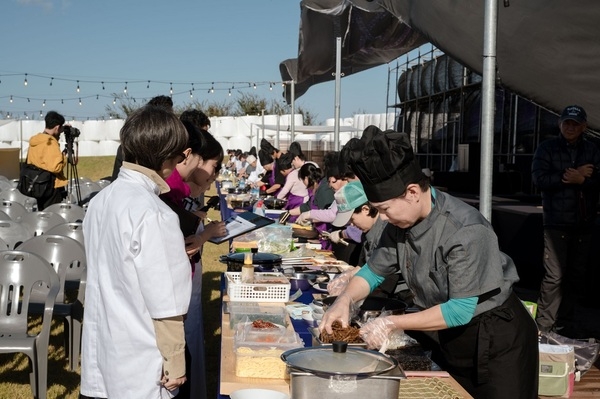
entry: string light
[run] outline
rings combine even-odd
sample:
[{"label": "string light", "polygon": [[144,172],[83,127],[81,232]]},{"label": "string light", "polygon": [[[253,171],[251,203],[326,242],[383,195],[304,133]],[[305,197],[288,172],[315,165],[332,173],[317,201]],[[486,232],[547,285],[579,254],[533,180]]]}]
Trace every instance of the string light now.
[{"label": "string light", "polygon": [[172,97],[173,92],[172,81],[170,84],[170,94]]},{"label": "string light", "polygon": [[28,85],[27,74],[28,73],[25,73],[24,86],[27,86]]},{"label": "string light", "polygon": [[193,98],[193,95],[191,90],[189,91],[190,97],[191,98]]},{"label": "string light", "polygon": [[82,103],[81,98],[79,98],[79,104],[81,107]]},{"label": "string light", "polygon": [[10,98],[9,102],[10,101],[11,104],[13,102],[13,98],[11,94]]},{"label": "string light", "polygon": [[126,95],[127,91],[127,82],[125,82],[124,92]]},{"label": "string light", "polygon": [[30,98],[27,98],[27,102],[29,103],[30,102]]},{"label": "string light", "polygon": [[113,105],[116,104],[116,96],[113,100]]},{"label": "string light", "polygon": [[49,84],[51,87],[53,84],[53,79],[55,78],[52,77]]},{"label": "string light", "polygon": [[214,93],[214,82],[212,82],[211,86],[210,93]]},{"label": "string light", "polygon": [[272,87],[272,83],[269,83],[269,89],[271,92],[273,88]]},{"label": "string light", "polygon": [[150,80],[148,80],[147,83],[147,89],[149,89],[150,84]]},{"label": "string light", "polygon": [[79,80],[77,80],[77,87],[76,90],[78,94],[80,91]]},{"label": "string light", "polygon": [[231,89],[229,89],[229,91],[228,95],[231,96]]},{"label": "string light", "polygon": [[44,99],[42,106],[45,107],[46,103],[46,100]]},{"label": "string light", "polygon": [[101,82],[102,86],[102,90],[105,90],[105,87],[104,82]]},{"label": "string light", "polygon": [[256,89],[257,87],[256,83],[253,84],[253,89]]},{"label": "string light", "polygon": [[61,104],[64,104],[64,102],[62,98],[61,100]]},{"label": "string light", "polygon": [[40,109],[40,118],[44,117],[43,116],[43,113]]}]

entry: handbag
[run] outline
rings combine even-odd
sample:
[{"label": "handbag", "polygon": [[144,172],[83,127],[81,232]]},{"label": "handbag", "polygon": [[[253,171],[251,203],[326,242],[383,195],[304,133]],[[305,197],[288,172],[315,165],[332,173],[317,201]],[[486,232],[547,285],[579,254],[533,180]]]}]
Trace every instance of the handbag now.
[{"label": "handbag", "polygon": [[52,173],[32,165],[34,164],[24,163],[21,168],[19,182],[17,188],[24,195],[35,198],[43,198],[51,196],[54,191],[55,180],[56,176]]}]

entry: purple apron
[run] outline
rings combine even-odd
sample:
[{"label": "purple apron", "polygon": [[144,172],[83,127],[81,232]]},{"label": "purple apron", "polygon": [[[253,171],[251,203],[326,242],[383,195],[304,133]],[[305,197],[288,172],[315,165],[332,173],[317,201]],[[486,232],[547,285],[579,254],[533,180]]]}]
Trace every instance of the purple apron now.
[{"label": "purple apron", "polygon": [[[273,167],[271,173],[268,180],[269,182],[269,186],[271,187],[275,185],[275,178],[277,173],[279,173],[277,168],[277,164],[276,159],[273,163]],[[277,196],[277,195],[280,190],[279,188],[277,191],[270,193],[270,195]]]},{"label": "purple apron", "polygon": [[[298,196],[294,194],[290,193],[288,193],[286,206],[283,208],[286,210],[290,210],[298,207],[304,203],[304,197],[302,196]],[[290,215],[287,221],[291,223],[295,221],[298,217],[298,215]],[[311,198],[309,196],[309,202]]]},{"label": "purple apron", "polygon": [[[321,222],[314,222],[313,226],[320,234],[324,231],[328,231],[332,228],[329,223]],[[330,240],[320,237],[319,240],[321,244],[321,248],[325,250],[332,250],[332,244]],[[314,196],[311,191],[309,191],[310,199],[309,197],[310,209],[313,210],[321,209],[316,205]]]}]

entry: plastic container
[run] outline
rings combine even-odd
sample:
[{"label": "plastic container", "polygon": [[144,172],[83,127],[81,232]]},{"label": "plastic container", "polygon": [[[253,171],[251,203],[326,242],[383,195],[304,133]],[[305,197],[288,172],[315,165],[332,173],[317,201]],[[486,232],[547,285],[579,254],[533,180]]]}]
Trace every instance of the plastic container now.
[{"label": "plastic container", "polygon": [[238,323],[251,322],[258,320],[264,320],[279,325],[287,325],[287,316],[285,307],[281,306],[272,306],[238,302],[229,302],[228,308],[230,320],[230,328],[235,329]]},{"label": "plastic container", "polygon": [[227,282],[227,291],[230,301],[261,302],[285,302],[289,301],[290,292],[291,286],[288,279],[281,273],[254,273],[254,283],[250,284],[241,283],[241,272],[226,272]]},{"label": "plastic container", "polygon": [[268,342],[261,342],[253,341],[256,335],[240,336],[237,333],[234,339],[235,367],[236,376],[241,377],[257,378],[278,379],[285,379],[287,374],[287,365],[281,360],[281,356],[285,351],[304,347],[304,343],[298,334],[292,330],[286,330],[286,334],[278,339],[281,341],[276,343]]}]

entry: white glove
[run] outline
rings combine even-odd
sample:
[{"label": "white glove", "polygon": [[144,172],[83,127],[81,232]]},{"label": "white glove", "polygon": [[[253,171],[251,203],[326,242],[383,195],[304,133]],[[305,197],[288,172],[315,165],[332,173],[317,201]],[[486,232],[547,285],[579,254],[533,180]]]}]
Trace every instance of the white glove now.
[{"label": "white glove", "polygon": [[360,269],[360,267],[355,267],[345,271],[338,276],[337,276],[331,281],[327,284],[327,288],[329,295],[333,296],[337,296],[341,294],[346,288],[352,278]]},{"label": "white glove", "polygon": [[342,230],[337,230],[332,232],[328,235],[328,239],[333,243],[339,244],[340,242],[340,240],[344,239],[343,235],[342,234]]},{"label": "white glove", "polygon": [[362,326],[359,333],[369,349],[379,349],[383,347],[387,347],[391,333],[397,329],[392,320],[388,317],[379,317],[372,320]]},{"label": "white glove", "polygon": [[311,213],[310,211],[306,211],[306,212],[301,213],[296,220],[296,223],[302,225],[308,224],[306,223],[311,221]]}]

